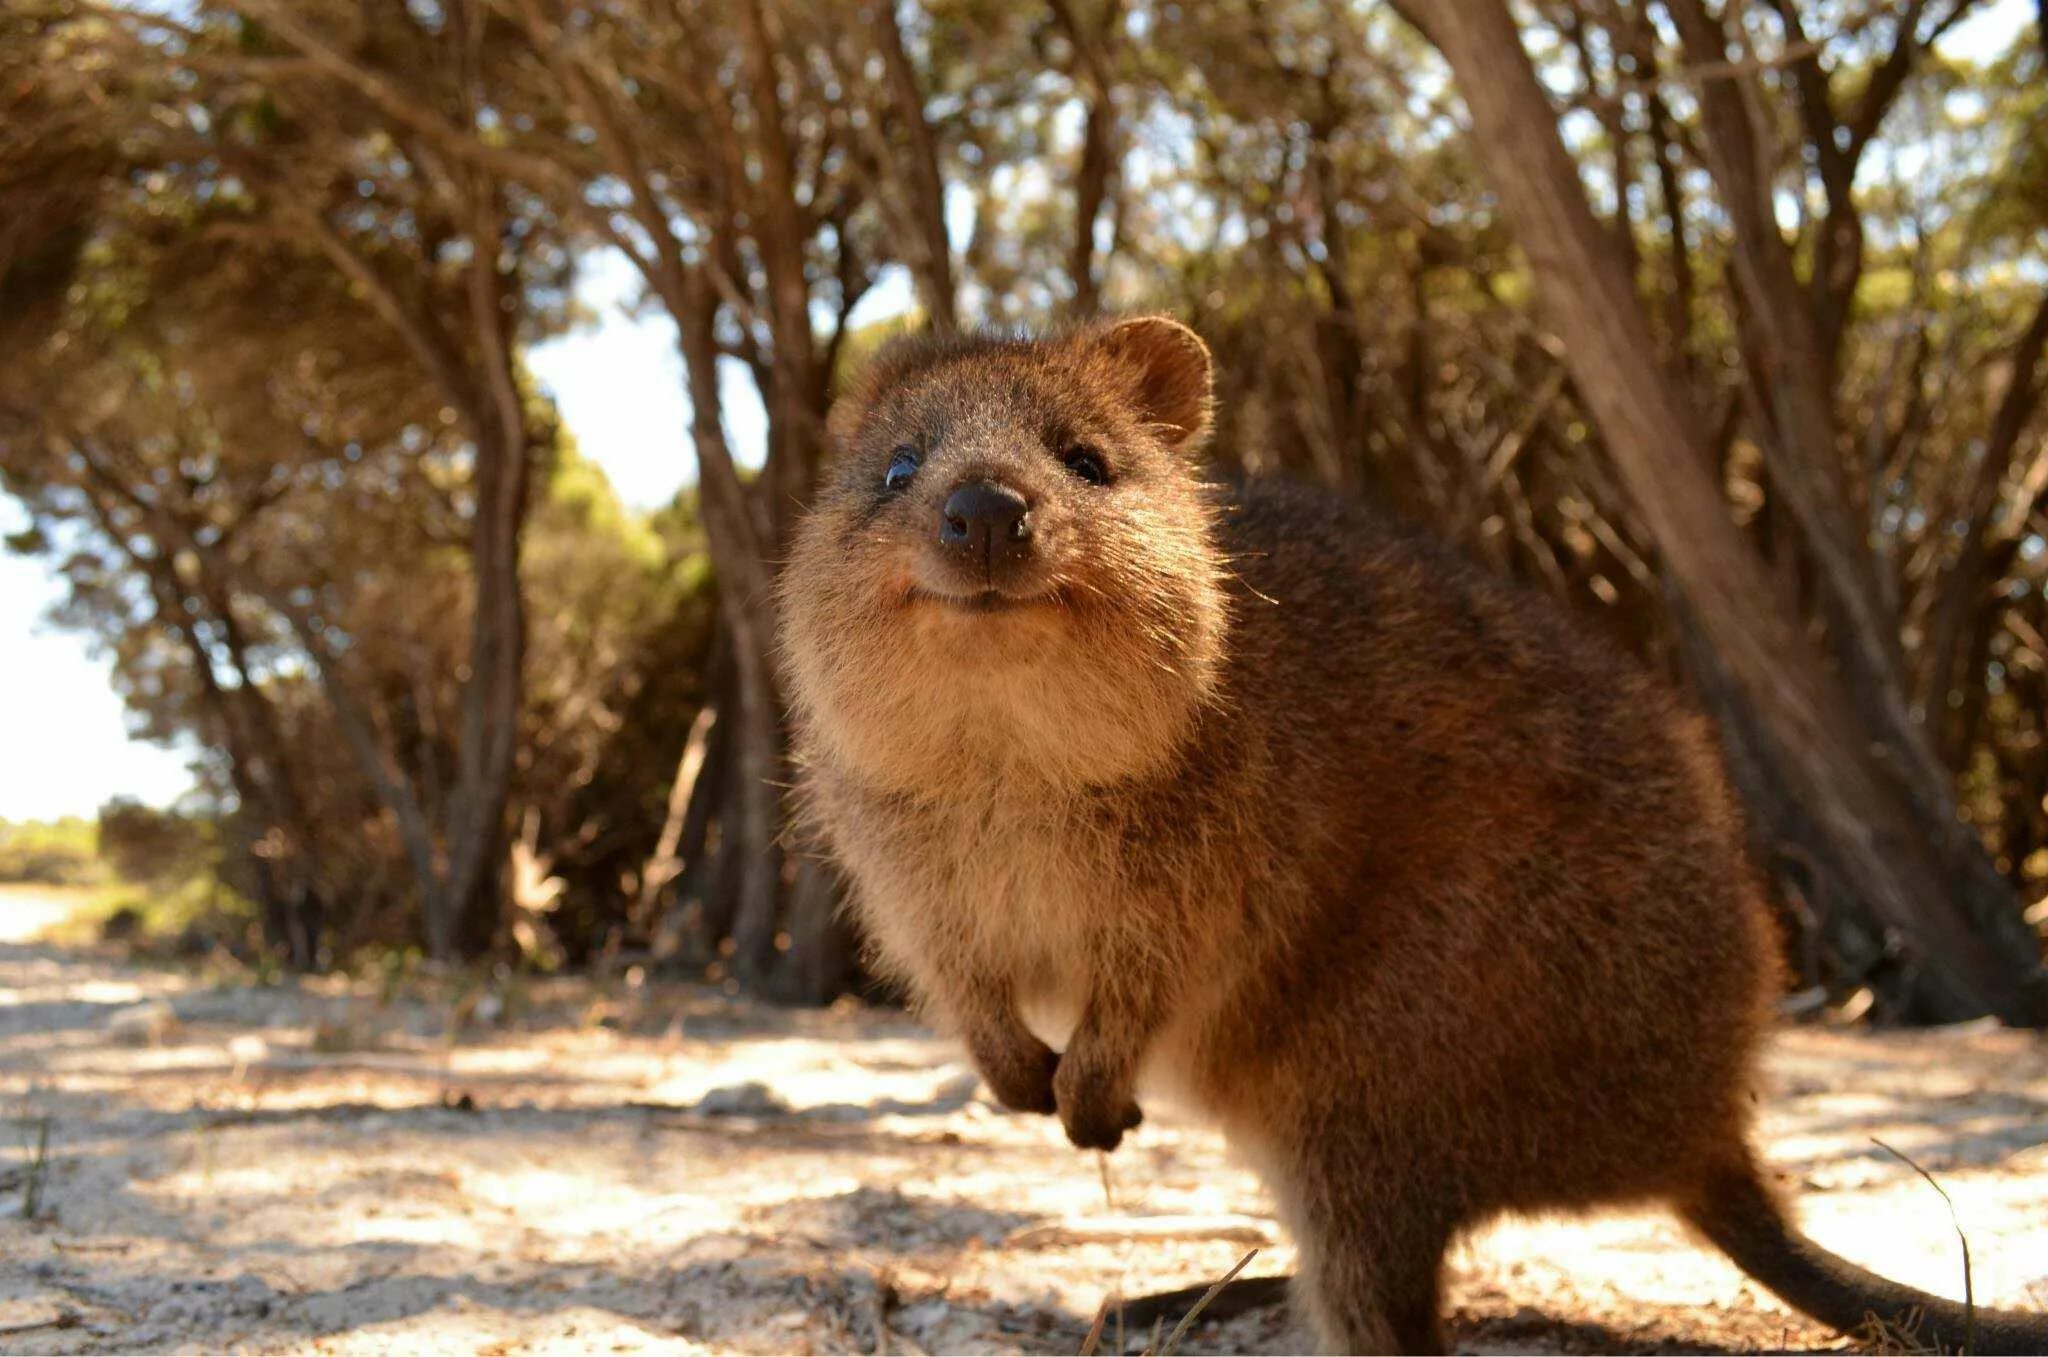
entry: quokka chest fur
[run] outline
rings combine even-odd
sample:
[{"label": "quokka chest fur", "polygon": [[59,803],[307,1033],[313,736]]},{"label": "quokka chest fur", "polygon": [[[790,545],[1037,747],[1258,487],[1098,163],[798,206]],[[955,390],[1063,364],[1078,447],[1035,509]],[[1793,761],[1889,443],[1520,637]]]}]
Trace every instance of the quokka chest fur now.
[{"label": "quokka chest fur", "polygon": [[[1042,780],[1004,775],[934,798],[842,784],[813,790],[835,819],[883,827],[846,843],[847,864],[888,906],[865,914],[880,963],[916,986],[919,964],[937,948],[959,953],[949,964],[969,973],[1006,975],[1020,1016],[1038,1039],[1064,1049],[1086,1006],[1093,949],[1106,913],[1192,912],[1206,904],[1177,898],[1193,880],[1206,881],[1209,892],[1229,888],[1223,862],[1200,863],[1199,821],[1124,794],[1106,798],[1050,786]],[[1220,953],[1241,942],[1241,926],[1225,916],[1197,939],[1204,953]],[[1158,1095],[1180,1097],[1176,1071],[1163,1067],[1140,1073]],[[943,1009],[943,987],[920,995]],[[1148,1054],[1164,1056],[1169,1042],[1157,1040]],[[1200,965],[1201,957],[1174,957],[1174,964]]]}]

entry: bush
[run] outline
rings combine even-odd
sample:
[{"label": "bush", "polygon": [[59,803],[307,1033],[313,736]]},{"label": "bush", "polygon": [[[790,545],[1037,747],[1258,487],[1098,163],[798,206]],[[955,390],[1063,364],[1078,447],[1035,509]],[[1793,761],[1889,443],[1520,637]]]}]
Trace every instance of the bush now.
[{"label": "bush", "polygon": [[0,822],[0,883],[26,884],[59,887],[85,887],[102,885],[111,879],[111,873],[99,857],[94,823],[80,817],[68,817],[54,821]]},{"label": "bush", "polygon": [[101,808],[97,834],[98,856],[124,879],[141,885],[166,886],[186,881],[209,867],[213,857],[213,836],[207,822],[169,810],[161,810],[131,800],[115,799]]}]

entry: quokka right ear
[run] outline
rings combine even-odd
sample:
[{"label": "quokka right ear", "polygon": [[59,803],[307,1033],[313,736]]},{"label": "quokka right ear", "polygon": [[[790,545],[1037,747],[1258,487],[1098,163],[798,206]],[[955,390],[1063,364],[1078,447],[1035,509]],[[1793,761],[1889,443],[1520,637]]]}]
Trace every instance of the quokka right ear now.
[{"label": "quokka right ear", "polygon": [[868,411],[887,389],[937,362],[960,347],[960,339],[926,332],[901,333],[885,341],[857,371],[844,381],[827,415],[827,430],[834,448],[846,446],[857,432]]}]

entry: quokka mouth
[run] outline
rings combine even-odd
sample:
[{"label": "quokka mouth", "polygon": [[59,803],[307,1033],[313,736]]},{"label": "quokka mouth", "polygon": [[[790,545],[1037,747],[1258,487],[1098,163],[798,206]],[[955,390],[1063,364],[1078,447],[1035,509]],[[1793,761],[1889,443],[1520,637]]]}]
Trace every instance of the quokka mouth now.
[{"label": "quokka mouth", "polygon": [[957,612],[976,614],[998,614],[1059,605],[1064,601],[1059,590],[1053,589],[1030,595],[1016,596],[991,588],[968,594],[949,594],[914,585],[906,593],[906,603],[931,603]]}]

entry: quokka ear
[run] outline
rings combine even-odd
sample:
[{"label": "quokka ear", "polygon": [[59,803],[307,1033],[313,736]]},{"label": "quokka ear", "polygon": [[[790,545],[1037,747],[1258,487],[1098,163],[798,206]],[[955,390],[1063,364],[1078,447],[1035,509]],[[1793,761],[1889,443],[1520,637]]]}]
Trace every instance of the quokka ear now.
[{"label": "quokka ear", "polygon": [[871,406],[892,385],[937,362],[958,347],[958,341],[926,333],[905,333],[886,340],[858,370],[842,382],[827,416],[827,429],[833,448],[842,448],[852,439]]},{"label": "quokka ear", "polygon": [[1099,350],[1134,375],[1136,397],[1142,416],[1168,445],[1177,449],[1194,446],[1209,429],[1212,404],[1212,362],[1208,346],[1192,329],[1171,317],[1156,315],[1121,320],[1100,333],[1095,342]]}]

